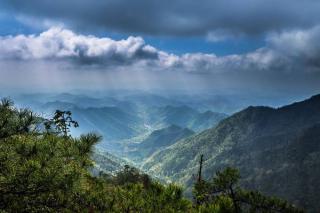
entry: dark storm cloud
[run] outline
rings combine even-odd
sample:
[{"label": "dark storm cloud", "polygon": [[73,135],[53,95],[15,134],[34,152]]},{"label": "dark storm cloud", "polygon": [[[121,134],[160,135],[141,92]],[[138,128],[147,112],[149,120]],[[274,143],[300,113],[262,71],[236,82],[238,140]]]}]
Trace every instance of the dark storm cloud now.
[{"label": "dark storm cloud", "polygon": [[123,32],[132,33],[138,33],[170,35],[209,35],[215,40],[214,32],[218,32],[218,37],[221,37],[221,33],[238,35],[241,34],[258,34],[278,30],[298,28],[310,28],[319,22],[320,16],[320,1],[316,0],[218,0],[161,0],[91,0],[57,0],[53,1],[41,0],[4,0],[1,7],[7,10],[11,10],[15,13],[27,17],[31,17],[42,18],[67,23],[75,27],[81,27],[92,28],[96,27]]}]

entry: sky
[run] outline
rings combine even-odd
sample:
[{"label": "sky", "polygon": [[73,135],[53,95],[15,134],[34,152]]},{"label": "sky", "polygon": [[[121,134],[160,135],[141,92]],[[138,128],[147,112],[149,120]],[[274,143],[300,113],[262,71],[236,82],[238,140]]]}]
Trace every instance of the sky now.
[{"label": "sky", "polygon": [[0,90],[5,91],[68,91],[77,89],[88,90],[128,89],[147,90],[182,90],[188,92],[210,92],[222,94],[239,93],[298,95],[312,95],[320,92],[320,1],[316,0],[183,0],[63,0],[0,0]]}]

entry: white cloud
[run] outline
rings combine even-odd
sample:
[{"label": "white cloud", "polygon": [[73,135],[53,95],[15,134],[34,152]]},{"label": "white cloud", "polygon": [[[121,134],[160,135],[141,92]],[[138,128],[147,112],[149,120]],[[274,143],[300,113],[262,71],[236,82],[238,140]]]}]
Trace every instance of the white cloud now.
[{"label": "white cloud", "polygon": [[69,62],[77,66],[87,64],[105,67],[111,64],[118,67],[125,67],[129,65],[133,69],[132,65],[138,65],[140,69],[151,70],[171,70],[183,72],[204,73],[224,73],[245,71],[264,72],[293,72],[303,67],[317,69],[320,67],[319,59],[320,55],[320,44],[317,42],[320,37],[320,27],[316,27],[308,30],[297,30],[268,35],[266,46],[251,52],[244,54],[222,56],[218,56],[214,54],[194,53],[187,53],[180,55],[173,54],[159,50],[149,45],[140,37],[129,37],[125,39],[117,41],[106,37],[101,38],[94,36],[77,34],[69,30],[58,27],[54,27],[38,35],[20,35],[16,36],[0,37],[0,59],[27,60],[60,60]]},{"label": "white cloud", "polygon": [[295,91],[309,90],[313,92],[318,90],[320,83],[320,45],[316,42],[320,36],[320,28],[314,28],[307,30],[288,31],[268,36],[266,46],[248,53],[223,56],[218,56],[214,54],[196,53],[187,53],[178,55],[159,50],[149,45],[140,37],[131,37],[121,40],[116,40],[78,34],[66,29],[54,27],[38,35],[23,35],[0,37],[0,87],[27,88],[47,88],[49,91],[53,89],[78,88],[84,89],[93,88],[167,88],[208,89],[215,89],[237,91],[244,88],[249,91],[277,90],[281,89]]},{"label": "white cloud", "polygon": [[145,44],[144,40],[140,37],[130,37],[124,40],[115,41],[109,38],[100,38],[93,36],[78,35],[71,31],[58,27],[54,27],[38,35],[23,35],[3,37],[0,40],[0,58],[5,59],[13,58],[26,60],[37,59],[68,59],[72,58],[82,62],[89,62],[97,60],[104,63],[119,61],[124,62],[129,62],[132,60],[138,59],[142,60],[157,57],[157,51],[153,48]]}]

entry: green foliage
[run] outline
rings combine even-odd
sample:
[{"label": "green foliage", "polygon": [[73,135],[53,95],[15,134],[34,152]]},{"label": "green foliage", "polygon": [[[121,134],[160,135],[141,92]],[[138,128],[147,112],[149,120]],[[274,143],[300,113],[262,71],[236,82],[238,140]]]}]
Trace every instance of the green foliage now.
[{"label": "green foliage", "polygon": [[65,136],[67,136],[70,131],[70,127],[74,127],[76,128],[79,126],[77,121],[74,121],[71,116],[72,116],[72,113],[69,111],[64,111],[56,110],[52,119],[50,119],[45,122],[44,123],[46,130],[49,131],[53,128],[52,127],[53,125],[57,133],[61,133]]},{"label": "green foliage", "polygon": [[241,189],[238,184],[240,178],[240,174],[238,170],[233,168],[228,167],[222,171],[218,171],[215,176],[211,180],[207,181],[203,180],[197,182],[194,186],[193,193],[194,191],[194,197],[198,206],[200,210],[206,212],[207,209],[214,209],[218,212],[234,212],[238,213],[243,212],[279,212],[298,213],[303,211],[291,205],[286,201],[273,197],[269,197],[261,194],[260,192]]},{"label": "green foliage", "polygon": [[195,185],[195,197],[199,200],[198,205],[193,205],[191,201],[184,198],[182,188],[174,184],[164,185],[152,179],[147,175],[134,168],[127,166],[115,175],[100,174],[97,178],[89,173],[95,163],[91,159],[94,145],[102,138],[94,134],[83,135],[78,138],[74,138],[68,135],[69,129],[74,123],[70,113],[59,111],[51,121],[55,127],[55,131],[41,131],[41,128],[35,128],[41,120],[34,117],[31,111],[15,109],[11,101],[4,99],[0,105],[0,212],[120,212],[162,212],[166,213],[175,212],[234,212],[236,203],[240,207],[252,211],[261,210],[286,210],[292,208],[286,202],[273,198],[268,198],[257,192],[249,192],[236,188],[239,177],[238,171],[230,168],[218,173],[211,181],[203,180]]},{"label": "green foliage", "polygon": [[133,167],[128,166],[130,165],[125,165],[123,170],[117,173],[117,175],[114,180],[119,185],[131,184],[139,183],[143,183],[143,185],[147,187],[149,186],[151,181],[148,175],[144,174],[140,174],[139,170]]},{"label": "green foliage", "polygon": [[28,133],[35,129],[36,125],[39,120],[30,110],[26,109],[14,109],[13,104],[13,102],[9,99],[5,98],[1,100],[0,107],[0,139],[4,139],[12,136],[16,134],[23,134]]},{"label": "green foliage", "polygon": [[40,120],[32,116],[32,111],[15,109],[10,101],[4,100],[0,106],[0,114],[2,125],[0,130],[1,134],[0,143],[0,209],[12,212],[17,212],[21,210],[37,212],[39,211],[64,210],[77,210],[78,205],[74,205],[77,199],[77,194],[81,192],[81,183],[89,176],[88,169],[92,164],[89,157],[93,145],[98,142],[99,138],[93,135],[89,135],[74,139],[70,137],[65,137],[54,134],[44,134],[35,128],[31,128]]},{"label": "green foliage", "polygon": [[95,211],[104,212],[185,212],[191,208],[191,202],[182,197],[182,189],[174,185],[165,186],[150,179],[147,175],[140,173],[137,169],[127,166],[115,176],[103,175],[94,178],[89,172],[94,163],[91,159],[94,145],[102,138],[94,134],[83,135],[78,138],[68,137],[69,128],[75,124],[71,118],[71,114],[60,111],[50,121],[55,130],[43,132],[39,129],[33,128],[40,121],[32,117],[32,112],[14,108],[12,102],[8,100],[3,100],[0,109],[1,136],[0,141],[0,206],[1,212],[91,212]]}]

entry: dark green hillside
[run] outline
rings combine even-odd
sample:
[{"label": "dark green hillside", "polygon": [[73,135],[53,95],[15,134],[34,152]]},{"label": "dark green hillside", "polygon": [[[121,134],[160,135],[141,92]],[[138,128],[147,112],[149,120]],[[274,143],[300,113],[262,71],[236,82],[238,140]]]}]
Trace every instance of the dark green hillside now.
[{"label": "dark green hillside", "polygon": [[192,181],[191,177],[197,165],[201,154],[205,155],[204,172],[205,176],[210,176],[218,170],[226,166],[234,166],[240,169],[243,178],[240,184],[252,189],[257,189],[268,194],[280,196],[286,198],[300,206],[307,208],[311,213],[320,208],[317,198],[320,185],[320,116],[320,94],[307,100],[277,109],[266,107],[250,107],[224,120],[216,127],[182,140],[152,156],[144,165],[144,169],[190,185]]},{"label": "dark green hillside", "polygon": [[174,125],[169,126],[169,127],[154,131],[145,139],[140,143],[133,146],[134,151],[130,152],[129,154],[135,158],[141,159],[147,157],[151,155],[155,152],[173,144],[179,140],[183,138],[185,138],[195,133],[191,130],[186,128],[182,128],[178,126]]}]

